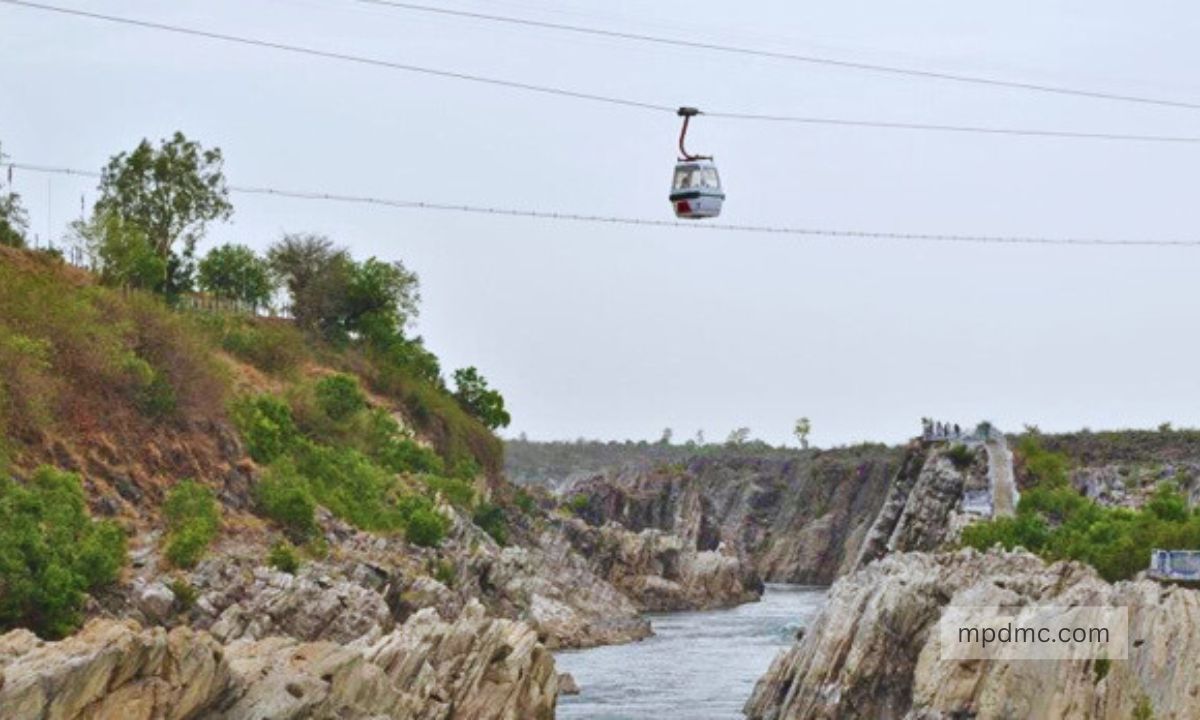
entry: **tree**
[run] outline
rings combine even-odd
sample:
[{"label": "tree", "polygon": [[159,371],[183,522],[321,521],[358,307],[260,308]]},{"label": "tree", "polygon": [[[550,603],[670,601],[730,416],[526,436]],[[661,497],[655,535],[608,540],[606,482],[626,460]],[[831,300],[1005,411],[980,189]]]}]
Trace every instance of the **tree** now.
[{"label": "tree", "polygon": [[509,426],[511,417],[504,407],[504,401],[499,392],[489,389],[486,381],[473,366],[456,370],[453,375],[456,388],[455,397],[464,408],[491,429]]},{"label": "tree", "polygon": [[732,431],[726,439],[726,444],[730,445],[739,446],[745,444],[749,439],[751,430],[747,427],[741,427]]},{"label": "tree", "polygon": [[268,303],[276,287],[268,263],[259,257],[248,246],[227,244],[211,250],[198,265],[198,280],[201,288],[220,297],[241,301],[256,307]]},{"label": "tree", "polygon": [[659,443],[663,445],[670,445],[673,435],[672,429],[668,427],[663,430]]},{"label": "tree", "polygon": [[802,417],[795,422],[794,433],[803,449],[808,449],[809,445],[808,440],[808,436],[811,431],[811,421],[806,417]]},{"label": "tree", "polygon": [[[418,276],[399,262],[389,263],[372,258],[360,263],[353,261],[345,249],[336,247],[327,237],[309,234],[286,235],[269,250],[268,256],[271,267],[287,287],[292,301],[292,312],[299,324],[335,340],[357,337],[376,347],[391,352],[398,343],[405,342],[402,331],[418,314],[420,297]],[[408,347],[398,349],[416,356],[420,348]]]},{"label": "tree", "polygon": [[[28,230],[27,214],[21,204],[19,194],[12,191],[10,186],[8,193],[0,193],[0,246],[5,246],[21,248],[25,247],[25,234]],[[5,156],[0,151],[0,163]],[[4,187],[0,185],[0,191]]]},{"label": "tree", "polygon": [[111,286],[150,290],[162,289],[167,277],[167,261],[156,253],[144,231],[139,227],[112,213],[97,213],[90,220],[74,222],[72,226],[75,235],[88,252],[103,284]]},{"label": "tree", "polygon": [[358,333],[368,340],[383,345],[402,336],[402,330],[418,316],[420,299],[419,278],[415,272],[410,271],[399,261],[387,263],[373,257],[361,263],[352,264],[342,315],[344,330],[349,333]]},{"label": "tree", "polygon": [[[115,155],[103,170],[99,187],[100,197],[93,208],[98,216],[111,214],[142,229],[157,254],[167,262],[167,274],[162,289],[168,296],[190,290],[195,245],[210,221],[227,219],[233,214],[223,173],[223,159],[220,149],[206,149],[177,131],[170,140],[161,140],[157,149],[145,139],[132,152]],[[182,242],[182,250],[175,249]]]},{"label": "tree", "polygon": [[705,437],[703,429],[698,429],[696,433],[695,440],[696,444],[700,446],[705,446]]},{"label": "tree", "polygon": [[343,248],[336,247],[330,239],[321,235],[305,233],[286,234],[269,249],[267,255],[268,262],[272,270],[283,283],[294,302],[307,291],[327,269],[329,265],[340,259],[348,259],[348,252]]}]

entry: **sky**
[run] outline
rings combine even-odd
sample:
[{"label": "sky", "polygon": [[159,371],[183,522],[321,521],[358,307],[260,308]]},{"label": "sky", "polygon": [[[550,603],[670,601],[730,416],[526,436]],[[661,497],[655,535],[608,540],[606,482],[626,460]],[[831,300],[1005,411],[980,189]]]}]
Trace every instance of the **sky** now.
[{"label": "sky", "polygon": [[[712,441],[743,425],[769,443],[789,442],[796,417],[811,417],[815,445],[902,440],[918,433],[920,417],[1057,430],[1200,425],[1196,277],[1200,248],[969,245],[621,227],[237,196],[232,221],[211,227],[201,250],[231,241],[262,250],[286,232],[322,232],[360,256],[402,261],[421,276],[424,302],[416,329],[449,369],[473,364],[504,394],[514,421],[504,434],[539,439],[655,439],[669,426],[680,440],[702,431]],[[667,196],[679,123],[673,115],[229,45],[0,4],[0,145],[14,161],[98,170],[111,155],[177,131],[224,152],[229,183],[437,202],[671,219]],[[733,112],[1144,134],[1200,135],[1197,111],[979,87],[440,17],[346,0],[45,0],[70,7],[659,104]],[[721,220],[729,223],[905,232],[1200,240],[1195,188],[1200,146],[1002,137],[750,122],[700,117],[689,134],[690,150],[716,155],[728,197]],[[867,62],[1200,102],[1199,5],[1181,0],[1135,4],[1117,0],[949,0],[733,3],[704,0],[620,3],[586,0],[428,1],[439,6]],[[68,223],[96,198],[94,180],[14,174],[37,234],[61,242]]]}]

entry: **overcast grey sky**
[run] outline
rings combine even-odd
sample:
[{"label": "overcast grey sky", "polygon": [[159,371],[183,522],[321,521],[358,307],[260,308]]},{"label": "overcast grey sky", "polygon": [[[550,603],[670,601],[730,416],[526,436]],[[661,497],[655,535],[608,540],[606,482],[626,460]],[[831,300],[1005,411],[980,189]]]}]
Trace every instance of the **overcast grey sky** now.
[{"label": "overcast grey sky", "polygon": [[[654,438],[668,425],[682,438],[701,428],[714,440],[743,425],[770,442],[785,441],[796,416],[811,416],[817,444],[900,439],[916,433],[920,416],[1059,429],[1200,424],[1196,283],[1200,249],[970,246],[707,233],[428,213],[236,196],[233,222],[212,228],[205,246],[236,241],[262,250],[284,231],[324,232],[359,255],[401,260],[421,274],[425,300],[418,328],[448,369],[473,363],[505,394],[515,421],[507,433],[540,438]],[[664,218],[677,124],[672,116],[325,61],[0,6],[0,143],[18,161],[98,169],[111,154],[177,130],[224,151],[229,182],[423,200]],[[972,136],[750,123],[701,118],[691,136],[692,149],[716,154],[729,193],[723,221],[892,231],[1192,239],[1200,237],[1195,189],[1200,147]],[[517,28],[371,7],[349,0],[95,0],[47,0],[69,6],[663,104],[736,111],[1097,131],[1200,135],[1200,112],[948,84]],[[620,3],[578,0],[430,2],[437,5],[850,59],[1200,101],[1200,7],[1191,2],[955,0],[730,3],[705,0]],[[16,173],[36,233],[60,236],[94,182]]]}]

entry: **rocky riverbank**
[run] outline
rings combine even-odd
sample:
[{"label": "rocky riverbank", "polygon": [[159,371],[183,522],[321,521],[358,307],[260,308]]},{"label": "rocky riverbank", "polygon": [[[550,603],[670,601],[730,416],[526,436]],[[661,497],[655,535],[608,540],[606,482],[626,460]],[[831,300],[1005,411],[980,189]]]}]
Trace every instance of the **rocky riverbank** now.
[{"label": "rocky riverbank", "polygon": [[[752,720],[875,718],[879,720],[926,720],[960,718],[1096,718],[1124,720],[1148,709],[1154,718],[1192,719],[1200,700],[1200,678],[1195,671],[1195,659],[1200,653],[1200,592],[1142,580],[1109,584],[1078,562],[1047,564],[1029,553],[992,551],[984,555],[968,549],[950,554],[903,553],[891,555],[839,580],[831,590],[828,603],[804,638],[774,661],[745,708]],[[1032,662],[990,661],[940,661],[936,629],[938,620],[949,607],[1022,606],[1034,604],[1069,606],[1122,606],[1129,607],[1130,651],[1129,660]]]},{"label": "rocky riverbank", "polygon": [[125,720],[204,717],[228,720],[255,720],[262,718],[400,717],[424,720],[455,718],[552,719],[558,690],[553,658],[527,624],[488,618],[481,604],[471,603],[451,622],[442,621],[432,609],[419,612],[394,631],[371,642],[306,642],[279,636],[223,644],[208,633],[184,627],[143,629],[131,621],[94,620],[74,636],[59,642],[43,642],[24,629],[0,636],[0,707],[6,720],[121,718]]}]

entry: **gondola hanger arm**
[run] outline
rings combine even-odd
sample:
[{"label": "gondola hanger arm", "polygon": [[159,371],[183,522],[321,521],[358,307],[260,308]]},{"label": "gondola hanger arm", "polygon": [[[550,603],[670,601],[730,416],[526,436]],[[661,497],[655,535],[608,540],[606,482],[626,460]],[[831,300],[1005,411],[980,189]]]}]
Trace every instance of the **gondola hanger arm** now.
[{"label": "gondola hanger arm", "polygon": [[678,108],[677,115],[683,117],[683,123],[679,139],[680,160],[685,161],[708,160],[712,160],[712,156],[693,155],[688,152],[685,147],[685,143],[686,135],[691,117],[702,114],[697,108],[687,106]]}]

